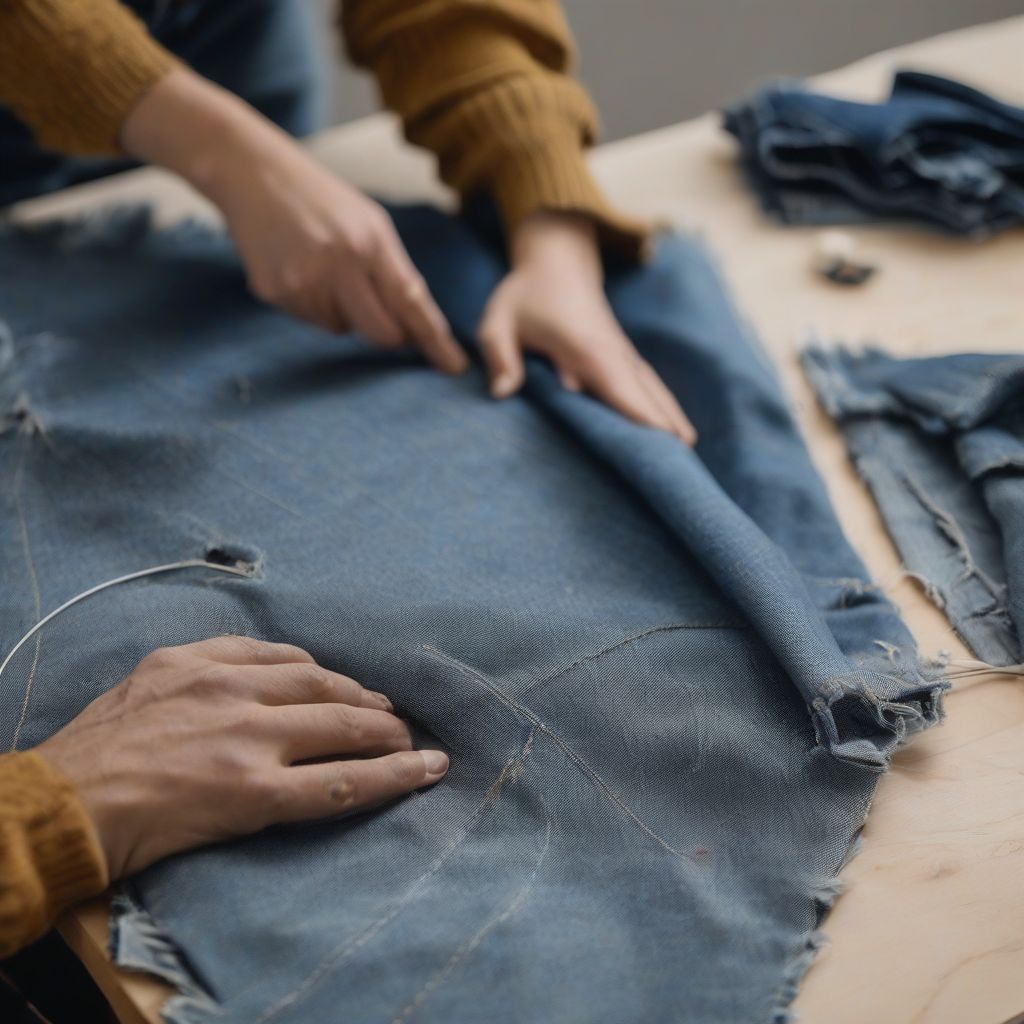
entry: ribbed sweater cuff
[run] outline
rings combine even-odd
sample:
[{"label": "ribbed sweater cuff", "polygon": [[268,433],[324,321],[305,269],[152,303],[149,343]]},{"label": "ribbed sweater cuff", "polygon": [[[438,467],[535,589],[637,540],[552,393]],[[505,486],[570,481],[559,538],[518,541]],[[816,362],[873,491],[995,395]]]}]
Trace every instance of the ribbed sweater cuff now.
[{"label": "ribbed sweater cuff", "polygon": [[118,138],[123,121],[144,92],[178,63],[176,59],[155,41],[134,13],[114,0],[25,0],[0,3],[0,102],[6,103],[31,128],[40,146],[61,152],[83,155],[121,154]]},{"label": "ribbed sweater cuff", "polygon": [[58,773],[38,754],[27,752],[0,756],[0,864],[4,868],[0,880],[0,959],[43,933],[62,910],[74,903],[102,891],[108,883],[106,866],[92,823],[71,782]]},{"label": "ribbed sweater cuff", "polygon": [[541,210],[575,212],[593,218],[602,247],[636,263],[648,255],[651,235],[650,226],[642,221],[628,217],[614,208],[592,175],[580,145],[567,130],[553,126],[550,130],[528,137],[517,138],[515,149],[506,150],[495,164],[489,182],[492,195],[500,210],[509,236],[528,215]]}]

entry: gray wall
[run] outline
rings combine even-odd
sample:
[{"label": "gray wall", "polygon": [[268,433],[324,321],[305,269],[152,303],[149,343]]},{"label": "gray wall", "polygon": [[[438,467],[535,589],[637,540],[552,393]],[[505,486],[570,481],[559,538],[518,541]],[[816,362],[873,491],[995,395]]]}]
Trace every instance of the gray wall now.
[{"label": "gray wall", "polygon": [[[675,122],[730,101],[767,77],[780,74],[800,76],[837,67],[875,51],[955,28],[1024,12],[1024,0],[775,0],[562,0],[582,54],[581,74],[601,110],[606,140]],[[348,120],[376,109],[372,84],[336,59],[335,120]],[[327,22],[337,0],[317,0]]]}]

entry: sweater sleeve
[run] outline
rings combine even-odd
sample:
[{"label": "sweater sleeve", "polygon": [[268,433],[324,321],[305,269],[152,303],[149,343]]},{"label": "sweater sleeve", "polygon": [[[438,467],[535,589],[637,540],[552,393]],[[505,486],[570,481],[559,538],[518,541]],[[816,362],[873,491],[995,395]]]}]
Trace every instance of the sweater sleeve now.
[{"label": "sweater sleeve", "polygon": [[118,154],[122,151],[117,138],[122,122],[143,93],[173,67],[177,60],[151,37],[140,19],[117,0],[1,0],[0,5],[0,104],[9,107],[31,130],[41,147],[76,155]]},{"label": "sweater sleeve", "polygon": [[466,198],[479,190],[491,193],[510,233],[531,212],[543,209],[581,212],[595,219],[603,242],[632,258],[639,258],[648,239],[648,227],[615,211],[592,176],[583,153],[597,135],[597,115],[588,94],[569,73],[575,56],[569,30],[556,0],[344,0],[341,17],[348,53],[355,64],[371,69],[377,80],[383,101],[401,116],[407,138],[437,155],[441,179]]},{"label": "sweater sleeve", "polygon": [[106,867],[91,822],[71,783],[51,768],[40,755],[31,752],[0,755],[0,961],[42,935],[60,912],[71,904],[102,891],[107,885]]}]

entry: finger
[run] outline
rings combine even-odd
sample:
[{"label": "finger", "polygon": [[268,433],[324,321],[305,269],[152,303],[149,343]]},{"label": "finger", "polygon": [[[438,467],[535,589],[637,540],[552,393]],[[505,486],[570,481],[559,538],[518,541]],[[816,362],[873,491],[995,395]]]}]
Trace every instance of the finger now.
[{"label": "finger", "polygon": [[408,257],[396,234],[377,248],[371,271],[374,281],[393,314],[397,316],[412,341],[437,368],[448,373],[460,373],[469,368],[468,358],[452,334],[447,321],[431,296],[425,282]]},{"label": "finger", "polygon": [[414,790],[437,782],[448,769],[448,758],[444,753],[434,750],[402,752],[368,760],[337,761],[323,764],[295,766],[281,769],[275,778],[278,788],[275,806],[278,821],[296,821],[358,812],[398,798]]},{"label": "finger", "polygon": [[674,395],[650,364],[638,356],[639,371],[651,394],[653,399],[665,413],[673,424],[673,432],[686,444],[692,447],[697,442],[697,431],[682,409]]},{"label": "finger", "polygon": [[498,399],[507,398],[521,388],[525,378],[525,368],[515,329],[512,323],[499,314],[486,315],[477,335],[489,376],[491,395]]},{"label": "finger", "polygon": [[242,688],[255,699],[268,706],[283,706],[299,704],[340,704],[393,712],[393,705],[383,694],[367,689],[350,677],[326,669],[314,663],[299,663],[233,667],[230,671],[239,674]]},{"label": "finger", "polygon": [[330,285],[324,285],[306,299],[312,314],[306,318],[330,333],[339,335],[344,334],[351,328],[348,318],[336,301]]},{"label": "finger", "polygon": [[558,367],[558,375],[563,387],[570,391],[579,392],[582,390],[582,381],[575,371],[562,367]]},{"label": "finger", "polygon": [[373,344],[386,349],[393,349],[401,346],[404,338],[402,327],[386,308],[372,279],[363,271],[343,273],[339,278],[335,294],[335,302],[340,316],[366,337]]},{"label": "finger", "polygon": [[244,636],[234,635],[224,635],[188,645],[186,649],[203,658],[228,664],[243,665],[265,665],[295,663],[314,663],[314,658],[304,650],[294,645],[268,642]]},{"label": "finger", "polygon": [[627,357],[611,362],[607,359],[595,362],[581,373],[584,385],[590,393],[634,422],[646,426],[674,433],[673,424],[670,417],[651,394],[647,381],[642,376],[634,358]]},{"label": "finger", "polygon": [[411,749],[412,743],[408,728],[402,720],[384,711],[341,704],[318,703],[314,704],[296,704],[266,709],[265,726],[269,734],[279,742],[283,764],[313,758],[354,754],[362,756],[384,754]]}]

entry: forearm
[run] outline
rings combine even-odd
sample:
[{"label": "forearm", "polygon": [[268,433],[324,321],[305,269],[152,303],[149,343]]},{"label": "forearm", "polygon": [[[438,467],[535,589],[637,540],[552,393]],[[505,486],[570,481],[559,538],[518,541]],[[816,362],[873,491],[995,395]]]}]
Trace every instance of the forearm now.
[{"label": "forearm", "polygon": [[241,99],[184,67],[175,67],[150,89],[129,112],[120,130],[120,143],[126,152],[145,162],[164,167],[180,175],[222,209],[246,179],[265,173],[296,148],[292,139]]},{"label": "forearm", "polygon": [[0,756],[0,960],[44,934],[58,913],[73,903],[101,891],[107,885],[106,869],[93,826],[72,785],[32,752]]},{"label": "forearm", "polygon": [[79,154],[118,154],[117,135],[126,115],[146,92],[178,62],[153,39],[138,18],[117,0],[5,0],[0,3],[0,104],[9,107],[30,129],[41,146],[61,152]]},{"label": "forearm", "polygon": [[459,0],[348,0],[343,7],[343,24],[351,57],[376,75],[384,101],[402,117],[408,139],[436,153],[442,178],[464,197],[487,191],[496,202],[510,237],[524,219],[544,210],[582,214],[597,226],[600,240],[636,258],[647,244],[647,227],[615,211],[590,173],[583,152],[597,135],[597,115],[588,95],[569,73],[573,55],[572,40],[558,4],[552,0],[499,0],[487,5]]}]

